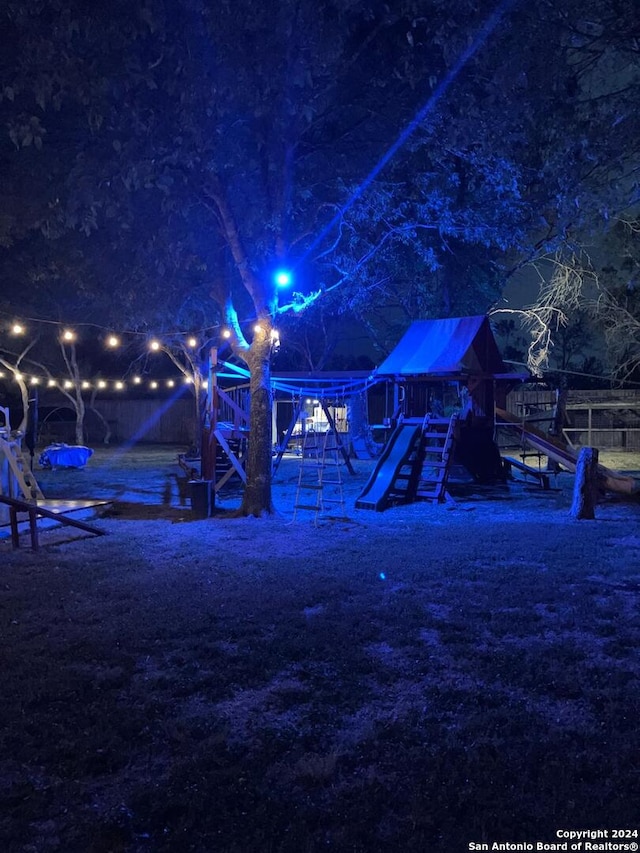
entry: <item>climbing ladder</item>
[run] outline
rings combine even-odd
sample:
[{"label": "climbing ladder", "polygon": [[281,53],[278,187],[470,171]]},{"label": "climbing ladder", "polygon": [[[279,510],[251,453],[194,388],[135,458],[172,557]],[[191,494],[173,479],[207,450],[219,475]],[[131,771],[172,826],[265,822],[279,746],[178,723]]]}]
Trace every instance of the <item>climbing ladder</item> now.
[{"label": "climbing ladder", "polygon": [[415,482],[410,482],[409,491],[414,499],[419,499],[443,502],[447,495],[446,489],[453,457],[453,452],[455,429],[458,416],[454,414],[449,418],[440,418],[427,414],[424,419],[419,454],[419,464],[414,467]]},{"label": "climbing ladder", "polygon": [[42,500],[44,496],[34,476],[24,458],[19,444],[17,441],[0,438],[0,457],[6,460],[10,474],[9,479],[9,497],[23,496],[26,500]]},{"label": "climbing ladder", "polygon": [[0,495],[4,494],[9,497],[17,498],[22,497],[28,501],[42,500],[44,496],[28,464],[23,456],[19,439],[12,437],[9,419],[9,409],[0,406]]},{"label": "climbing ladder", "polygon": [[316,525],[320,516],[328,518],[345,517],[343,486],[341,468],[342,464],[340,443],[333,429],[321,434],[310,429],[305,435],[302,447],[302,454],[294,510],[295,521],[299,510],[313,512]]}]

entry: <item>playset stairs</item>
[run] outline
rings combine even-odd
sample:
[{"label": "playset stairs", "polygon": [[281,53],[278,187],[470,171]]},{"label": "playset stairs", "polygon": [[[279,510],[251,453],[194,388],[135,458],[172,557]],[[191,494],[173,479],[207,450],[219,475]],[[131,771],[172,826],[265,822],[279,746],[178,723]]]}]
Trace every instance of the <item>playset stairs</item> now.
[{"label": "playset stairs", "polygon": [[29,466],[25,460],[18,442],[0,436],[0,459],[5,458],[9,472],[9,497],[22,497],[27,501],[43,500],[44,496]]},{"label": "playset stairs", "polygon": [[341,468],[343,463],[341,456],[341,447],[335,431],[331,430],[325,433],[320,433],[309,430],[305,435],[302,447],[302,454],[293,517],[295,521],[299,511],[312,512],[315,524],[321,516],[331,519],[345,517],[343,485]]},{"label": "playset stairs", "polygon": [[440,418],[427,415],[424,420],[419,451],[421,464],[416,466],[416,482],[412,484],[412,499],[428,500],[442,502],[446,499],[447,491],[447,485],[453,457],[453,452],[455,429],[458,415],[455,414],[449,418]]}]

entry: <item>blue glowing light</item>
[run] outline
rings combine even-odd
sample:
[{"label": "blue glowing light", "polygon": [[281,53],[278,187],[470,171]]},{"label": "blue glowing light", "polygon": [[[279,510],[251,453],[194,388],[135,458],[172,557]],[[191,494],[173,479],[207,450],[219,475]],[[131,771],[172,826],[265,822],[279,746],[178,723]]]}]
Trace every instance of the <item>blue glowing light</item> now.
[{"label": "blue glowing light", "polygon": [[289,287],[292,283],[293,277],[291,271],[286,269],[278,269],[274,274],[274,281],[277,287]]},{"label": "blue glowing light", "polygon": [[385,580],[386,578],[386,574],[384,572],[380,572],[379,576],[381,580]]}]

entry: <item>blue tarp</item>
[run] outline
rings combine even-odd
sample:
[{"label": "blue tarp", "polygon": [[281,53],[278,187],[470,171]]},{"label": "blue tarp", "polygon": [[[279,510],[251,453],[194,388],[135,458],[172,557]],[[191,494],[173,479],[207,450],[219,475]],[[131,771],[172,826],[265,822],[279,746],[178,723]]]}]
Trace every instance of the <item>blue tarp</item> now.
[{"label": "blue tarp", "polygon": [[71,467],[76,468],[83,468],[92,454],[93,450],[84,446],[73,446],[65,444],[53,444],[45,448],[40,455],[39,460],[39,464],[45,468]]},{"label": "blue tarp", "polygon": [[498,375],[508,372],[501,357],[487,317],[483,315],[469,317],[414,321],[398,344],[376,371],[378,376],[423,376]]}]

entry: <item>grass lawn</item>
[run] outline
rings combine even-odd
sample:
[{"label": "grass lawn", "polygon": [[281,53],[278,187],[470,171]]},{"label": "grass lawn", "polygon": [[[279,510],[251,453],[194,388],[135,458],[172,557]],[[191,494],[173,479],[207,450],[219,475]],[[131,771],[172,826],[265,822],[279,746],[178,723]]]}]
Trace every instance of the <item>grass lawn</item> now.
[{"label": "grass lawn", "polygon": [[[274,481],[275,518],[194,520],[173,448],[151,447],[131,450],[99,449],[84,471],[36,472],[47,497],[107,497],[114,503],[94,522],[109,534],[98,538],[65,529],[44,530],[39,554],[0,538],[0,624],[2,683],[0,710],[0,853],[317,853],[463,853],[474,843],[557,841],[558,829],[638,829],[640,810],[640,504],[611,498],[598,506],[595,522],[570,519],[571,477],[560,474],[549,493],[516,484],[482,493],[467,489],[448,505],[415,504],[378,513],[353,508],[372,465],[358,462],[355,478],[344,472],[345,518],[314,523],[310,513],[293,518],[299,462],[285,459]],[[219,498],[220,510],[238,505],[237,489]]]}]

